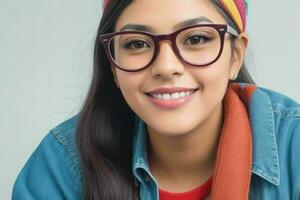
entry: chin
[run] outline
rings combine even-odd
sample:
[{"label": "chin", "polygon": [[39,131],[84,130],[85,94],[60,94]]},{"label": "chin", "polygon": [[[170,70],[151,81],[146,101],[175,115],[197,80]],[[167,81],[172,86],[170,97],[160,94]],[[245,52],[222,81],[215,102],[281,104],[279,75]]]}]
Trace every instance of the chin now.
[{"label": "chin", "polygon": [[193,131],[196,127],[197,126],[190,123],[185,123],[182,125],[179,123],[164,123],[161,121],[162,123],[160,124],[152,124],[152,127],[150,123],[148,126],[148,130],[159,134],[161,135],[170,136],[182,136],[187,134]]}]

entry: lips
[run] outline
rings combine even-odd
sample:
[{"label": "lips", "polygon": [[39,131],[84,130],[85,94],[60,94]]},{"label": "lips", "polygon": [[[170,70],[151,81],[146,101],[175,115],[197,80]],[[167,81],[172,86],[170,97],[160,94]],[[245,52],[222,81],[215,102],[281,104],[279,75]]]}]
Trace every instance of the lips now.
[{"label": "lips", "polygon": [[165,109],[171,109],[178,108],[183,106],[193,99],[194,95],[198,89],[190,88],[158,88],[160,89],[153,90],[148,93],[147,92],[148,99],[152,104],[160,108]]},{"label": "lips", "polygon": [[169,94],[179,92],[177,93],[181,92],[193,91],[191,92],[193,92],[197,90],[199,88],[192,88],[178,87],[174,87],[170,88],[166,87],[161,87],[163,88],[159,88],[145,93],[148,95],[159,94]]}]

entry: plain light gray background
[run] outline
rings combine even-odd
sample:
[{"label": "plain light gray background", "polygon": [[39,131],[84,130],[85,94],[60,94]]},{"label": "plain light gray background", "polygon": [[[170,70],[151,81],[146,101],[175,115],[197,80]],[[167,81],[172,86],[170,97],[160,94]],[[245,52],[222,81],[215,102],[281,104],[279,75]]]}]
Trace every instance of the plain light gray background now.
[{"label": "plain light gray background", "polygon": [[[0,174],[0,199],[11,199],[11,190],[15,179],[21,168],[42,139],[48,132],[53,127],[77,113],[85,96],[90,79],[92,64],[93,43],[101,13],[101,2],[96,0],[81,1],[61,0],[44,1],[46,0],[32,0],[16,1],[0,0],[0,90],[1,94],[0,105],[0,132],[1,136],[0,153],[1,157]],[[296,0],[287,0],[283,5],[281,1],[263,0],[265,1],[254,0],[249,3],[248,30],[251,41],[247,59],[248,67],[258,85],[282,92],[300,102],[299,83],[300,66],[299,62],[300,52],[299,48],[300,42],[299,34],[300,30],[300,24],[297,20],[300,16],[299,7],[300,3]]]}]

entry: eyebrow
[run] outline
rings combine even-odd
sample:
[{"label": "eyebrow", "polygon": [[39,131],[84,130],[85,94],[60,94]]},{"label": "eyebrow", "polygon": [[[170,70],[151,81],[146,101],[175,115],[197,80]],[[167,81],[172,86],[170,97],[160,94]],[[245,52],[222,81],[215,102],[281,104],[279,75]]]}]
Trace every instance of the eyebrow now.
[{"label": "eyebrow", "polygon": [[[200,17],[187,20],[179,23],[174,26],[173,29],[175,30],[189,26],[195,25],[198,24],[209,23],[213,23],[211,20],[203,16],[200,16]],[[153,27],[145,25],[137,24],[126,24],[119,30],[122,31],[127,30],[142,31],[154,33],[155,31]]]}]

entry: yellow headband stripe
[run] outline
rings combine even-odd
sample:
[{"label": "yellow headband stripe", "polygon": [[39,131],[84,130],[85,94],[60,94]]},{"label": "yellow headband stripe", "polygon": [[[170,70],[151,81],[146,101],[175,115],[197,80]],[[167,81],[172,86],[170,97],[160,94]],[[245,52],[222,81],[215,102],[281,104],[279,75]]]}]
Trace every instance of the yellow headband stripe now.
[{"label": "yellow headband stripe", "polygon": [[235,0],[221,0],[220,2],[222,3],[224,7],[228,10],[232,17],[234,21],[238,27],[241,33],[242,32],[244,31],[243,23],[241,17],[241,16],[237,7],[234,1]]}]

